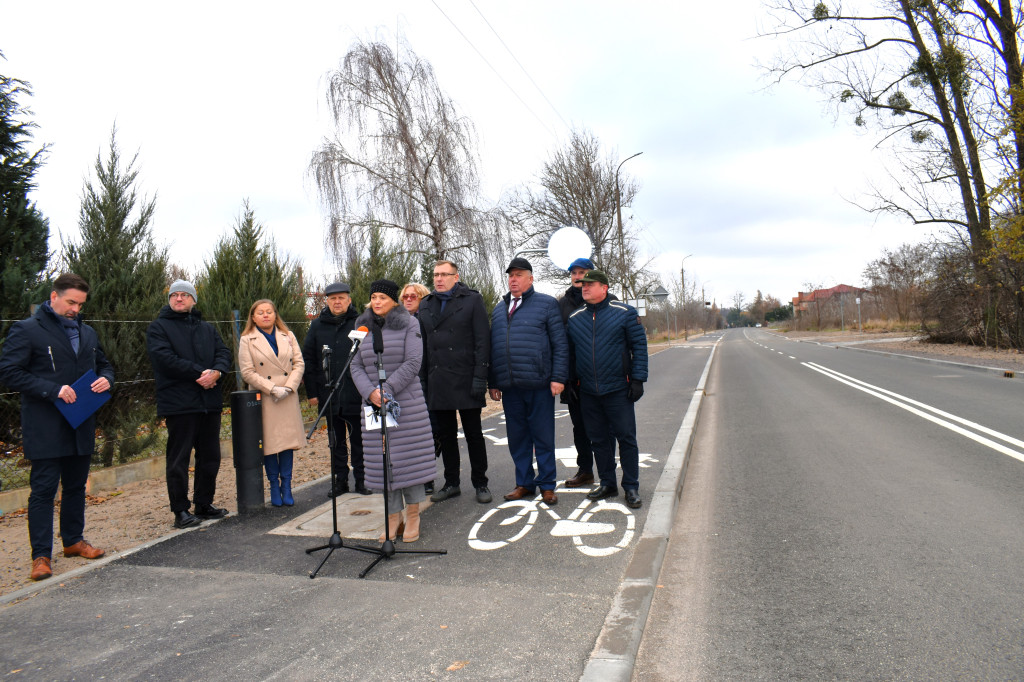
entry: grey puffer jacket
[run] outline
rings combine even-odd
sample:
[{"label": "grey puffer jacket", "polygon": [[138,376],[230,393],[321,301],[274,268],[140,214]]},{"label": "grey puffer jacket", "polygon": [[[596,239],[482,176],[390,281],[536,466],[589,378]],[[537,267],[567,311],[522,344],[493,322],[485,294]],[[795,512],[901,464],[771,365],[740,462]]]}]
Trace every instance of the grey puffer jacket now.
[{"label": "grey puffer jacket", "polygon": [[[432,431],[419,377],[423,351],[423,343],[418,322],[400,304],[385,316],[382,330],[384,367],[386,372],[384,390],[394,396],[402,408],[397,427],[388,428],[392,490],[397,490],[434,480],[436,471]],[[367,401],[370,395],[378,386],[372,335],[376,316],[368,309],[356,320],[356,327],[364,325],[371,330],[360,347],[351,365],[351,375],[355,386],[363,400]],[[385,489],[381,430],[367,431],[364,420],[362,426],[366,487],[378,490]]]}]

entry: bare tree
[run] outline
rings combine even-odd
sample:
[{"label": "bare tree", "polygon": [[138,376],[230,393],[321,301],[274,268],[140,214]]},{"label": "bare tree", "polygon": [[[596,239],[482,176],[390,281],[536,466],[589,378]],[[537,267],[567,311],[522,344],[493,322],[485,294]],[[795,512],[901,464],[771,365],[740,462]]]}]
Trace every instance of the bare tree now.
[{"label": "bare tree", "polygon": [[357,43],[344,57],[338,69],[329,74],[326,97],[336,130],[314,153],[309,167],[329,216],[328,240],[342,264],[365,244],[371,228],[379,228],[408,253],[420,252],[429,260],[441,258],[467,261],[483,252],[480,245],[490,236],[477,216],[478,183],[475,130],[471,122],[459,113],[437,82],[431,65],[401,42],[396,52],[381,42]]},{"label": "bare tree", "polygon": [[866,268],[863,275],[869,286],[878,298],[887,303],[890,311],[894,311],[901,323],[909,321],[912,313],[921,312],[928,282],[932,278],[933,269],[931,261],[935,246],[931,244],[904,244],[894,250],[884,249],[882,257],[870,262]]},{"label": "bare tree", "polygon": [[[521,237],[515,248],[545,248],[552,233],[561,227],[576,226],[587,233],[594,247],[593,259],[599,268],[606,271],[612,281],[632,292],[643,290],[653,282],[649,260],[641,264],[634,223],[631,215],[623,222],[625,245],[619,244],[616,217],[615,188],[616,160],[602,151],[599,140],[588,130],[574,130],[565,146],[556,150],[545,163],[534,187],[526,186],[518,189],[504,202],[506,213]],[[619,195],[623,207],[629,207],[638,191],[637,183],[620,170],[619,177]],[[555,274],[552,269],[544,273],[549,277]]]},{"label": "bare tree", "polygon": [[[970,245],[975,285],[988,290],[996,285],[989,263],[993,214],[1017,214],[1019,200],[992,195],[997,180],[1010,174],[1021,188],[1024,180],[1017,182],[1024,150],[1021,134],[1021,66],[1017,38],[1021,22],[1020,11],[1008,0],[972,0],[864,0],[860,2],[828,3],[817,0],[774,0],[769,7],[776,24],[769,34],[790,38],[789,48],[769,69],[775,78],[799,77],[828,94],[838,111],[850,113],[856,125],[878,130],[878,145],[890,150],[896,165],[893,187],[875,186],[870,210],[902,215],[919,224],[940,224],[962,232]],[[996,330],[995,307],[986,309],[988,339]],[[1001,132],[1009,126],[1012,144],[1000,145]]]}]

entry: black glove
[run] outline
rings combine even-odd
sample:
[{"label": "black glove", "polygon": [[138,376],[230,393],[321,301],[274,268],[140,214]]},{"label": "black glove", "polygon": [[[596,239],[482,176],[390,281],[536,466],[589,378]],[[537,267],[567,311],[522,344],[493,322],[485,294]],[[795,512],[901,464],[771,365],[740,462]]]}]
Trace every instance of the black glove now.
[{"label": "black glove", "polygon": [[643,382],[638,380],[629,380],[628,397],[633,402],[637,402],[643,395],[644,391],[643,386]]},{"label": "black glove", "polygon": [[560,395],[560,403],[572,406],[579,404],[579,395],[578,388],[575,384],[569,383],[565,385],[564,389]]},{"label": "black glove", "polygon": [[473,400],[480,401],[484,401],[486,394],[486,380],[482,378],[474,377],[472,381],[472,384],[470,392],[470,396]]}]

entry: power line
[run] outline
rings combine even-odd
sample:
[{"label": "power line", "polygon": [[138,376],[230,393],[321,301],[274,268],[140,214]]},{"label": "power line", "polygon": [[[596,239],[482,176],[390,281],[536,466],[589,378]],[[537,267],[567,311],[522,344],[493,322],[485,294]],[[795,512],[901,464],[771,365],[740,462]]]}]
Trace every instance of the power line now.
[{"label": "power line", "polygon": [[554,132],[533,110],[518,93],[501,75],[466,35],[444,11],[435,0],[431,0],[434,5],[438,10],[451,24],[455,29],[466,41],[484,62],[495,74],[499,79],[513,94],[522,104],[538,121],[553,137],[557,137]]},{"label": "power line", "polygon": [[473,0],[469,0],[470,3],[501,43],[512,58],[537,90],[553,111],[567,128],[571,131],[573,127],[568,124],[554,105],[518,59],[493,26],[483,14]]}]

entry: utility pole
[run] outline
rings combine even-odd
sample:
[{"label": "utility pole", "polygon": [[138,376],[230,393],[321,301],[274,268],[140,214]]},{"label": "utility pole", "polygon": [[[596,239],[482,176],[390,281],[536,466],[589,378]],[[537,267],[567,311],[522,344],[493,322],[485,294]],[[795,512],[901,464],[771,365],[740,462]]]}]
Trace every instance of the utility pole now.
[{"label": "utility pole", "polygon": [[625,162],[642,154],[644,152],[638,152],[620,162],[615,173],[615,200],[617,212],[618,232],[618,236],[620,244],[620,275],[622,283],[623,299],[628,302],[629,296],[626,287],[626,275],[624,235],[622,221],[619,181],[619,170]]}]

